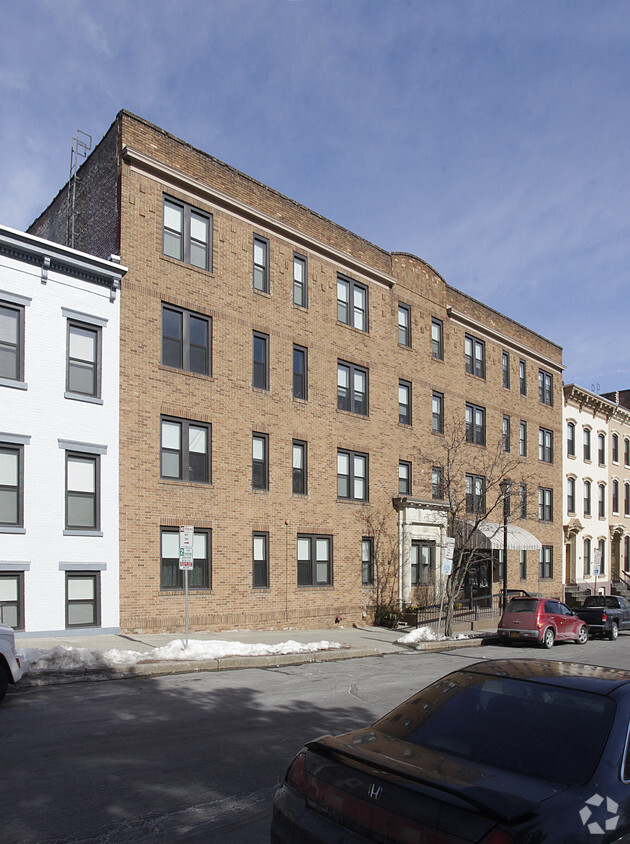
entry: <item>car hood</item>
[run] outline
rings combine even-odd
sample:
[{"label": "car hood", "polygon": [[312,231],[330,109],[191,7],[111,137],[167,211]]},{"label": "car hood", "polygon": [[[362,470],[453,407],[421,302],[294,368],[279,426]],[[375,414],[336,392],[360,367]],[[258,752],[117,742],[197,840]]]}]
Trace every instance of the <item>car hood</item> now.
[{"label": "car hood", "polygon": [[309,743],[307,747],[317,752],[343,756],[387,774],[403,777],[407,780],[454,796],[502,821],[511,821],[535,811],[540,803],[556,796],[566,790],[566,786],[472,763],[458,757],[409,743],[370,727],[337,737],[326,736]]}]

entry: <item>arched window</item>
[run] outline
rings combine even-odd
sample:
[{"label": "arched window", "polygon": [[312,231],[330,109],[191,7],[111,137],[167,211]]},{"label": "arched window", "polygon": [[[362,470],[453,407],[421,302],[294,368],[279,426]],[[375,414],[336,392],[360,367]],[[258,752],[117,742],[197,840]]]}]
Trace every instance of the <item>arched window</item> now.
[{"label": "arched window", "polygon": [[591,572],[591,538],[584,538],[583,557],[583,572],[585,577],[590,576]]},{"label": "arched window", "polygon": [[567,456],[575,456],[575,424],[572,422],[567,422]]}]

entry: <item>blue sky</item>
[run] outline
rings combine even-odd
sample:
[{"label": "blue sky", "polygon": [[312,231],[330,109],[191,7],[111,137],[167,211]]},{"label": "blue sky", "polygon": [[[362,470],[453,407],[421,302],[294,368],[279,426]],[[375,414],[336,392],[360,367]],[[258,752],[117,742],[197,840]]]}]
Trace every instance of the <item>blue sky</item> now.
[{"label": "blue sky", "polygon": [[24,230],[68,179],[72,138],[80,128],[98,141],[124,107],[389,250],[411,252],[429,262],[451,284],[563,346],[566,380],[599,392],[630,387],[628,279],[630,271],[630,3],[622,0],[277,0],[4,0],[0,34],[0,222]]}]

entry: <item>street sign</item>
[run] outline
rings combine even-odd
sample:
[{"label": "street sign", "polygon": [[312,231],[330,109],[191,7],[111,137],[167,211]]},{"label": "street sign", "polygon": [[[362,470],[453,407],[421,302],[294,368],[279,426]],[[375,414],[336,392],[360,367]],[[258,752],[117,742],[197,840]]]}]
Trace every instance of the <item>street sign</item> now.
[{"label": "street sign", "polygon": [[442,575],[449,576],[452,572],[452,564],[454,553],[455,539],[452,537],[447,537],[444,542],[442,558]]},{"label": "street sign", "polygon": [[601,569],[602,554],[600,550],[596,550],[593,555],[594,563],[594,576],[597,577],[600,575]]},{"label": "street sign", "polygon": [[194,562],[193,550],[194,526],[182,526],[179,527],[179,570],[189,570],[193,568]]}]

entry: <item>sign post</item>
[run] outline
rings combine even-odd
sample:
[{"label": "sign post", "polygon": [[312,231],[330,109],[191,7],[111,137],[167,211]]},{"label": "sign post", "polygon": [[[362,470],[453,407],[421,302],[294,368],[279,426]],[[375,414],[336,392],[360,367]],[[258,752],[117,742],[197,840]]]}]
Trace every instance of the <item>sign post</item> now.
[{"label": "sign post", "polygon": [[444,542],[443,549],[441,570],[442,580],[442,590],[440,608],[438,622],[438,629],[437,634],[439,639],[440,633],[443,608],[447,577],[452,574],[452,564],[454,552],[455,540],[453,537],[446,537]]},{"label": "sign post", "polygon": [[602,553],[601,550],[596,550],[593,555],[594,563],[594,575],[595,579],[594,594],[597,594],[597,579],[600,574],[601,570]]},{"label": "sign post", "polygon": [[179,530],[179,569],[184,572],[185,597],[185,647],[188,648],[188,635],[189,619],[188,596],[188,575],[194,564],[193,542],[194,540],[194,526],[180,525]]}]

